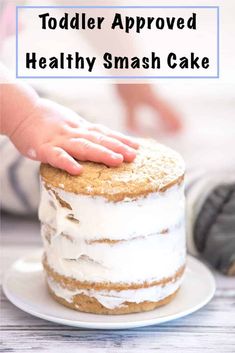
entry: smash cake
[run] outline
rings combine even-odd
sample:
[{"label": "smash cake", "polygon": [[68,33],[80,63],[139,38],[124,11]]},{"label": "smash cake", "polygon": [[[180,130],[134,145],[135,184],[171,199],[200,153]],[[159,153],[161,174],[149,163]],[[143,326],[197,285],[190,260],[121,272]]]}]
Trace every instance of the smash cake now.
[{"label": "smash cake", "polygon": [[49,291],[55,300],[68,307],[80,311],[101,314],[124,314],[152,310],[171,301],[177,293],[182,282],[185,265],[184,186],[184,162],[178,153],[152,140],[141,140],[136,159],[131,163],[124,163],[116,169],[92,162],[80,162],[83,166],[83,173],[79,176],[72,176],[65,172],[45,164],[41,164],[41,200],[39,210],[39,216],[41,223],[41,232],[44,245],[43,264]]}]

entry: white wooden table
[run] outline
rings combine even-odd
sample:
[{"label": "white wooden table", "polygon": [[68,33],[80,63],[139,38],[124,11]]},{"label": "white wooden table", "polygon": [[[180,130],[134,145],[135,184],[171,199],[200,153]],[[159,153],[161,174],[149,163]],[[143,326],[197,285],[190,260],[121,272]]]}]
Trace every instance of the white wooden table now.
[{"label": "white wooden table", "polygon": [[[206,307],[189,316],[164,324],[130,330],[110,331],[87,330],[68,327],[51,323],[34,317],[27,314],[15,307],[9,302],[1,291],[1,341],[0,352],[14,352],[18,353],[29,352],[52,352],[56,353],[61,352],[68,353],[72,352],[87,353],[120,353],[181,352],[194,353],[198,352],[235,353],[235,279],[215,274],[217,285],[215,297]],[[17,257],[25,255],[40,246],[39,227],[38,223],[21,219],[14,219],[7,217],[2,217],[1,278],[2,274]]]}]

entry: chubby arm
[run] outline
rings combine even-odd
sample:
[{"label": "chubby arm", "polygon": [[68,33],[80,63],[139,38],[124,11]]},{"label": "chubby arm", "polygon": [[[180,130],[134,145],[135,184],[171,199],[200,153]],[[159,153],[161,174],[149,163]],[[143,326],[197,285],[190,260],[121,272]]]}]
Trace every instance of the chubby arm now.
[{"label": "chubby arm", "polygon": [[0,84],[1,104],[1,133],[7,135],[19,151],[28,158],[50,164],[55,167],[65,170],[71,174],[81,174],[82,168],[78,161],[91,161],[103,163],[109,166],[119,166],[123,161],[130,162],[135,158],[138,145],[135,140],[118,132],[112,130],[102,125],[90,123],[79,116],[73,111],[52,101],[40,98],[32,88],[23,83],[18,83],[12,82],[4,67],[0,65],[0,77],[2,84]]}]

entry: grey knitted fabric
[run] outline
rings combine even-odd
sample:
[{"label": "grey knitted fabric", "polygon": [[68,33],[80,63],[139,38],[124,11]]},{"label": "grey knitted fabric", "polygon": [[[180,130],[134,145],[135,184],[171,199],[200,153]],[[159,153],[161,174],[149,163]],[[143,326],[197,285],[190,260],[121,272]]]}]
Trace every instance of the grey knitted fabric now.
[{"label": "grey knitted fabric", "polygon": [[230,268],[235,262],[235,183],[233,184],[220,184],[212,190],[204,202],[194,224],[194,239],[197,250],[213,267],[224,273],[228,273]]}]

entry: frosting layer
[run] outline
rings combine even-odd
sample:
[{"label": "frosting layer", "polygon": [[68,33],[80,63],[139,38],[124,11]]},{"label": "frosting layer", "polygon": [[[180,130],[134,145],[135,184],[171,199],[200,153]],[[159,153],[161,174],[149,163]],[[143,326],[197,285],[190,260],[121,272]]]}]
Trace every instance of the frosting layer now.
[{"label": "frosting layer", "polygon": [[134,290],[127,290],[117,291],[113,290],[107,291],[103,290],[103,291],[92,290],[78,289],[73,291],[62,286],[49,277],[48,276],[47,281],[49,286],[52,290],[57,296],[62,298],[69,302],[73,302],[73,297],[76,295],[83,294],[94,298],[105,307],[109,309],[113,309],[122,306],[125,302],[129,302],[140,303],[145,301],[156,302],[168,296],[176,291],[180,286],[182,282],[183,278],[182,277],[163,286],[160,285],[151,287]]},{"label": "frosting layer", "polygon": [[57,234],[64,233],[68,235],[74,240],[78,238],[86,240],[108,239],[112,240],[129,239],[159,233],[165,230],[173,228],[181,222],[184,218],[184,189],[183,185],[175,185],[163,193],[154,193],[144,197],[138,198],[135,200],[127,198],[119,202],[108,202],[104,197],[95,197],[83,195],[76,195],[57,188],[50,188],[48,191],[42,181],[41,201],[39,209],[39,217],[42,222],[51,226],[56,230]]},{"label": "frosting layer", "polygon": [[[99,282],[105,282],[140,283],[145,281],[150,282],[164,278],[170,277],[181,267],[185,264],[185,242],[184,223],[166,233],[162,234],[157,234],[112,244],[104,242],[99,243],[88,243],[82,239],[77,238],[73,240],[66,235],[54,233],[48,240],[48,230],[47,226],[42,226],[42,235],[44,242],[44,247],[48,264],[52,269],[62,275],[76,279],[80,281]],[[54,230],[51,230],[52,235]]]}]

